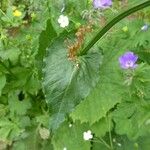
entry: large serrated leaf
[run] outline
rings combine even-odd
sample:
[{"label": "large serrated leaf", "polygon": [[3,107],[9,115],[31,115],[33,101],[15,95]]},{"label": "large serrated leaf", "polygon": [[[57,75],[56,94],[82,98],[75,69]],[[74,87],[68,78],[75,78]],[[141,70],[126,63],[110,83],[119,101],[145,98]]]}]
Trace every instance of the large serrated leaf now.
[{"label": "large serrated leaf", "polygon": [[72,61],[68,59],[67,53],[68,51],[66,47],[68,46],[64,44],[64,38],[58,38],[48,49],[48,54],[46,58],[46,65],[44,69],[44,79],[43,84],[45,89],[46,99],[51,111],[52,116],[51,119],[51,127],[56,129],[59,125],[60,123],[64,121],[65,115],[73,110],[76,105],[89,94],[90,91],[95,85],[98,81],[99,77],[99,69],[101,60],[101,56],[100,52],[94,49],[86,55],[82,56],[79,56],[76,61]]},{"label": "large serrated leaf", "polygon": [[95,122],[104,117],[105,117],[107,112],[111,109],[118,103],[121,101],[121,97],[119,93],[115,91],[119,88],[116,85],[112,86],[108,84],[104,84],[98,83],[99,84],[98,87],[96,87],[94,91],[89,95],[85,101],[83,101],[71,115],[71,117],[75,120],[81,120],[81,122],[88,122],[91,124],[95,123]]},{"label": "large serrated leaf", "polygon": [[107,112],[112,109],[115,105],[121,101],[122,97],[123,88],[122,87],[122,77],[119,71],[117,70],[119,69],[118,62],[118,57],[120,52],[118,50],[114,50],[113,52],[106,51],[104,54],[104,58],[103,63],[101,66],[100,73],[100,79],[96,87],[86,99],[86,100],[81,103],[77,106],[75,111],[71,114],[71,116],[73,119],[74,120],[79,120],[82,122],[88,122],[91,124],[95,123],[97,121],[102,118],[106,116]]}]

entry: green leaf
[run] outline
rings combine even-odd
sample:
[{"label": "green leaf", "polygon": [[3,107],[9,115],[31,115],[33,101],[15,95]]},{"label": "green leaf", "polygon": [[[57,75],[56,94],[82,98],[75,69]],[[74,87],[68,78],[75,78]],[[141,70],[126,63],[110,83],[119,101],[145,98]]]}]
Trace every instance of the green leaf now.
[{"label": "green leaf", "polygon": [[1,128],[0,129],[0,139],[2,140],[6,140],[8,136],[13,128],[13,125],[12,127],[8,126]]},{"label": "green leaf", "polygon": [[[116,138],[116,135],[113,139],[113,144],[114,150],[149,150],[149,146],[150,138],[149,136],[140,137],[137,141],[131,141],[125,136],[117,136]],[[99,149],[106,150],[111,150],[108,148],[103,144],[101,143],[93,143],[93,145],[92,149],[95,150],[101,150]]]},{"label": "green leaf", "polygon": [[149,124],[150,116],[150,112],[148,110],[150,109],[150,105],[146,104],[149,106],[143,107],[142,108],[141,104],[134,101],[135,102],[128,102],[119,104],[117,108],[114,112],[113,114],[113,118],[116,124],[116,129],[115,127],[116,133],[123,135],[124,134],[126,134],[127,135],[129,139],[136,139],[140,136],[144,136],[150,134],[150,122]]},{"label": "green leaf", "polygon": [[31,126],[31,121],[29,117],[27,116],[21,116],[20,120],[17,122],[19,122],[19,126],[22,128],[24,128],[30,126]]},{"label": "green leaf", "polygon": [[105,117],[107,118],[103,118],[99,120],[99,121],[95,123],[90,127],[93,133],[96,133],[94,134],[98,137],[104,137],[107,132],[111,132],[113,125],[112,121],[110,117]]},{"label": "green leaf", "polygon": [[77,12],[80,16],[81,14],[81,12],[87,9],[88,1],[89,0],[82,0],[84,1],[76,0],[77,1],[68,0],[67,5],[67,6],[72,8],[69,8],[73,11],[70,13],[74,13],[77,18]]},{"label": "green leaf", "polygon": [[36,116],[36,122],[37,122],[44,126],[44,127],[48,127],[49,125],[49,114],[43,114],[45,115]]},{"label": "green leaf", "polygon": [[21,138],[13,144],[13,148],[11,149],[16,150],[26,150],[30,149],[35,150],[41,150],[42,146],[42,142],[43,142],[39,136],[37,128],[32,128],[32,130],[30,131],[28,131],[24,134],[26,134],[26,138]]},{"label": "green leaf", "polygon": [[125,136],[116,136],[113,138],[113,142],[114,148],[116,150],[149,150],[149,148],[150,136],[143,136],[139,138],[135,141],[131,141]]},{"label": "green leaf", "polygon": [[14,143],[12,149],[13,150],[26,150],[26,147],[24,142],[22,141],[18,141]]},{"label": "green leaf", "polygon": [[7,90],[7,92],[13,91],[11,90],[13,89],[19,89],[17,88],[21,89],[25,86],[28,81],[28,80],[31,75],[32,74],[34,73],[31,72],[31,68],[29,69],[30,68],[25,68],[17,66],[17,67],[12,68],[12,71],[15,76],[15,80],[13,77],[13,80],[9,80],[11,81],[7,83],[5,90]]},{"label": "green leaf", "polygon": [[4,60],[5,60],[9,59],[11,62],[16,63],[20,54],[21,53],[19,49],[15,48],[11,48],[13,49],[9,49],[4,51],[0,51],[0,57]]},{"label": "green leaf", "polygon": [[27,80],[29,82],[26,82],[25,87],[25,91],[26,91],[32,94],[36,94],[37,92],[41,87],[40,83],[37,77],[38,76],[36,76],[32,74],[32,75],[29,76]]},{"label": "green leaf", "polygon": [[15,123],[11,121],[6,118],[1,118],[0,123],[0,139],[5,140],[10,139],[11,140],[15,137],[16,137],[22,132]]},{"label": "green leaf", "polygon": [[58,38],[48,49],[48,55],[46,58],[46,65],[44,69],[44,79],[43,84],[45,88],[46,99],[51,111],[52,116],[51,119],[51,125],[54,129],[58,127],[60,123],[64,121],[66,114],[72,111],[77,104],[84,98],[88,95],[90,91],[95,85],[98,81],[99,77],[99,71],[101,60],[101,55],[99,51],[98,52],[96,48],[92,51],[91,51],[86,55],[78,57],[76,61],[71,61],[67,56],[67,45],[65,46],[64,42],[64,38]]},{"label": "green leaf", "polygon": [[[150,30],[144,31],[140,30],[142,31],[139,31],[138,29],[139,29],[143,26],[144,22],[142,25],[142,22],[138,21],[134,23],[138,23],[136,24],[140,27],[139,28],[137,28],[138,31],[137,31],[135,35],[131,35],[131,39],[129,40],[132,40],[131,46],[132,45],[134,44],[135,47],[147,45],[149,42],[150,44]],[[133,33],[133,28],[132,31]]]},{"label": "green leaf", "polygon": [[0,117],[6,116],[4,115],[7,113],[8,109],[8,107],[2,104],[0,104]]},{"label": "green leaf", "polygon": [[137,140],[139,150],[149,150],[150,146],[149,148],[150,138],[150,134],[146,136],[144,136],[139,138],[138,141]]},{"label": "green leaf", "polygon": [[14,114],[22,115],[26,114],[27,110],[31,108],[31,104],[30,99],[24,99],[23,101],[19,101],[18,96],[19,93],[17,92],[13,92],[9,93],[8,103],[9,107],[11,113]]},{"label": "green leaf", "polygon": [[103,63],[100,70],[100,78],[98,84],[88,97],[76,107],[75,111],[71,114],[71,116],[73,119],[74,120],[79,120],[82,122],[88,122],[91,124],[95,123],[97,121],[102,118],[106,116],[107,112],[114,107],[117,103],[121,102],[123,90],[123,84],[122,76],[120,73],[118,63],[118,58],[121,52],[122,51],[115,50],[114,48],[111,52],[106,49],[106,52],[104,52],[104,58]]},{"label": "green leaf", "polygon": [[95,122],[104,117],[105,117],[107,112],[111,109],[118,103],[121,101],[121,97],[120,93],[116,92],[117,91],[119,86],[116,86],[114,83],[114,86],[104,83],[106,84],[99,83],[99,84],[95,89],[88,97],[88,98],[79,105],[77,106],[75,111],[71,114],[71,116],[73,119],[74,120],[81,120],[81,122],[88,122],[91,124],[95,123]]},{"label": "green leaf", "polygon": [[128,87],[128,91],[127,89],[122,96],[122,103],[118,104],[116,109],[113,113],[113,118],[115,122],[116,125],[115,130],[116,128],[116,133],[123,135],[125,134],[127,135],[129,139],[136,139],[140,136],[144,136],[150,133],[150,126],[149,122],[150,118],[150,114],[148,110],[150,109],[149,97],[150,83],[149,77],[150,73],[150,69],[148,65],[144,64],[140,64],[134,71],[134,76],[132,77],[132,81],[130,85],[126,86],[126,90]]},{"label": "green leaf", "polygon": [[116,150],[112,148],[114,147],[110,145],[110,138],[108,133],[106,136],[102,138],[100,137],[101,138],[96,138],[96,140],[93,140],[92,147],[93,150]]},{"label": "green leaf", "polygon": [[41,141],[41,138],[40,140],[36,142],[34,141],[35,139],[33,138],[34,136],[32,132],[32,136],[31,136],[27,139],[25,139],[18,141],[13,144],[12,150],[26,150],[30,149],[35,150],[53,150],[53,148],[50,142],[48,141]]},{"label": "green leaf", "polygon": [[149,65],[150,63],[150,58],[149,60],[150,56],[150,49],[146,50],[141,50],[137,52],[141,59],[148,63]]},{"label": "green leaf", "polygon": [[6,83],[6,79],[5,75],[0,75],[0,95],[1,97],[2,90],[4,87]]},{"label": "green leaf", "polygon": [[46,49],[50,44],[52,41],[57,35],[57,34],[54,29],[52,23],[51,25],[51,21],[49,18],[47,21],[47,25],[46,30],[42,31],[42,33],[40,35],[39,40],[39,44],[38,53],[36,58],[38,65],[40,69],[40,71],[43,65],[43,60],[46,54]]},{"label": "green leaf", "polygon": [[69,127],[69,124],[65,122],[57,131],[52,140],[52,143],[54,147],[54,150],[62,150],[66,147],[67,149],[74,150],[90,150],[90,142],[88,141],[84,141],[83,137],[83,133],[88,130],[88,126],[86,124],[82,124],[76,123],[71,126],[73,127]]},{"label": "green leaf", "polygon": [[93,150],[101,150],[99,149],[105,150],[109,150],[106,146],[100,143],[94,143],[93,146]]}]

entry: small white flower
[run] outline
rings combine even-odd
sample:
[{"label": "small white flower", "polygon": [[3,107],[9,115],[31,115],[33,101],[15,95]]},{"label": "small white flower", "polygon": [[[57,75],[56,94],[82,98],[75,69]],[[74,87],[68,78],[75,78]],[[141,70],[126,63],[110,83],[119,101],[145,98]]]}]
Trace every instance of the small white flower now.
[{"label": "small white flower", "polygon": [[141,29],[143,31],[147,31],[149,27],[147,24],[146,24],[142,26]]},{"label": "small white flower", "polygon": [[114,144],[116,141],[116,139],[114,137],[113,140]]},{"label": "small white flower", "polygon": [[72,126],[72,124],[69,124],[70,129]]},{"label": "small white flower", "polygon": [[69,20],[67,16],[61,15],[60,15],[58,19],[58,23],[60,24],[60,27],[64,28],[69,25]]},{"label": "small white flower", "polygon": [[63,150],[67,150],[66,146],[65,148],[64,146]]},{"label": "small white flower", "polygon": [[85,141],[89,140],[93,138],[92,132],[89,130],[88,131],[83,133],[83,137]]},{"label": "small white flower", "polygon": [[120,148],[122,145],[121,143],[117,143],[117,144]]}]

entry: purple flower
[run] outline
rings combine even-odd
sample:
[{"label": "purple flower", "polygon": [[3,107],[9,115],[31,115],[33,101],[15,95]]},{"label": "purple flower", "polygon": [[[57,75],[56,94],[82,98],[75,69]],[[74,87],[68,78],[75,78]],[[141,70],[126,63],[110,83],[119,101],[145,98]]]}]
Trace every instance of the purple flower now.
[{"label": "purple flower", "polygon": [[112,4],[112,0],[93,0],[93,4],[94,8],[97,8],[95,9],[100,8],[104,9],[110,7]]},{"label": "purple flower", "polygon": [[135,53],[128,51],[130,52],[127,52],[123,55],[119,57],[119,61],[121,68],[126,69],[135,69],[137,66],[136,62],[138,58],[138,56],[134,54]]}]

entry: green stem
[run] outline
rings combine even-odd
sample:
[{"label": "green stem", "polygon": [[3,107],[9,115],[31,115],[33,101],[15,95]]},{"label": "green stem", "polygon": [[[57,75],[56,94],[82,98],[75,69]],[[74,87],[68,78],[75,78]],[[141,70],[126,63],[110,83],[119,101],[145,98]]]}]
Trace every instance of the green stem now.
[{"label": "green stem", "polygon": [[109,135],[110,145],[112,150],[113,150],[113,145],[111,132],[111,121],[109,117],[108,119],[108,115],[106,118],[108,123]]},{"label": "green stem", "polygon": [[106,141],[101,138],[98,139],[109,149],[112,150],[111,146],[109,144],[108,145]]},{"label": "green stem", "polygon": [[107,23],[105,27],[98,32],[95,36],[89,43],[81,52],[80,55],[85,55],[89,50],[102,36],[117,23],[124,18],[135,12],[140,10],[146,7],[150,6],[150,0],[147,1],[132,8],[131,8],[128,10],[120,14],[109,22]]}]

